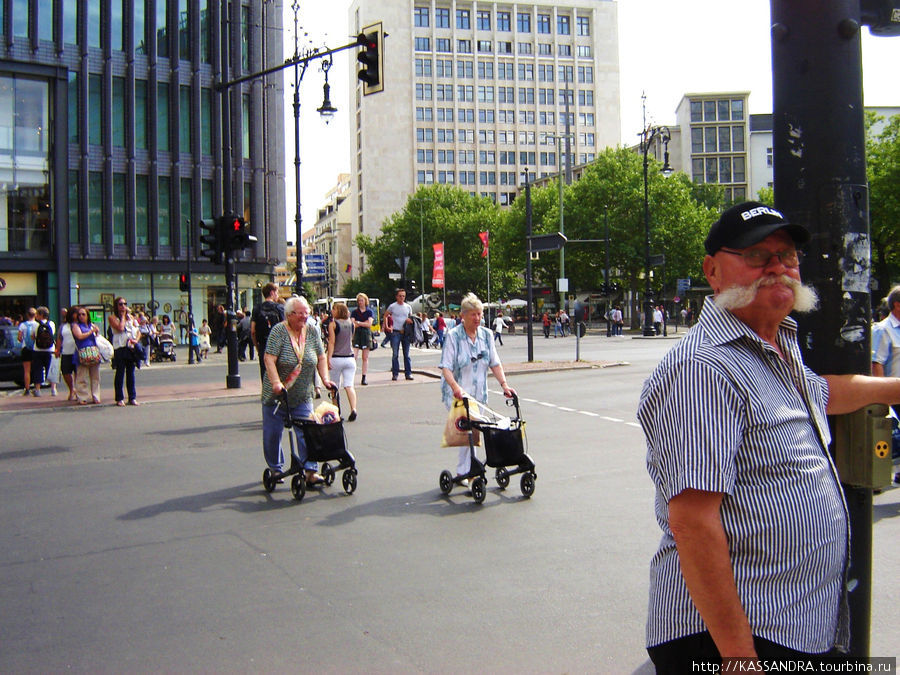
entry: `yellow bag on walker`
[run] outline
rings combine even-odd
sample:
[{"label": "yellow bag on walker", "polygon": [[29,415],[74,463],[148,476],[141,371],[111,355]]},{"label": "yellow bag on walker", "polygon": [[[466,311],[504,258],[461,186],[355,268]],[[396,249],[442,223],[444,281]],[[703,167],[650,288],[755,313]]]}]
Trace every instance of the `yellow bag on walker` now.
[{"label": "yellow bag on walker", "polygon": [[[464,402],[458,399],[454,399],[445,425],[441,447],[459,447],[468,445],[468,435],[469,421],[467,417]],[[476,401],[470,398],[469,403],[470,416],[475,416],[478,412],[478,405]],[[480,447],[480,432],[476,429],[472,429],[473,439],[473,446]]]}]

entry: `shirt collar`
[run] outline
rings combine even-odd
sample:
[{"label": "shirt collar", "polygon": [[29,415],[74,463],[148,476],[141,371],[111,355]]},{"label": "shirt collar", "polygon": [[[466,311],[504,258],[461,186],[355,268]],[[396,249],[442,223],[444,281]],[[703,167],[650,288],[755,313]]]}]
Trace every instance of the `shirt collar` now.
[{"label": "shirt collar", "polygon": [[[728,311],[720,308],[714,301],[714,296],[706,296],[699,320],[699,324],[704,327],[713,344],[721,345],[741,339],[746,338],[765,346],[766,344],[750,327]],[[779,323],[779,331],[787,331],[796,335],[797,329],[797,322],[788,315]]]},{"label": "shirt collar", "polygon": [[890,324],[894,329],[900,327],[900,320],[892,313],[890,313],[887,318]]}]

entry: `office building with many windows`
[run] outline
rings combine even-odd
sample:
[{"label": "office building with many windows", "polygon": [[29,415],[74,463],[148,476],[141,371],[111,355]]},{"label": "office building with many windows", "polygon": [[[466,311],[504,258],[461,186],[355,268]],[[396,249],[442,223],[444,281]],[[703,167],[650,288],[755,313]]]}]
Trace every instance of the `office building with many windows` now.
[{"label": "office building with many windows", "polygon": [[[198,220],[223,213],[223,148],[231,147],[233,212],[244,215],[260,242],[239,262],[239,291],[270,279],[275,263],[285,255],[284,208],[283,94],[280,76],[253,80],[229,88],[230,115],[222,116],[224,96],[213,85],[221,79],[222,5],[215,0],[0,0],[0,247],[0,314],[14,315],[38,303],[54,308],[78,302],[103,308],[113,295],[123,295],[133,304],[178,318],[186,307],[187,295],[179,291],[178,277],[192,254],[194,311],[198,321],[206,314],[206,306],[224,301],[223,269],[199,257]],[[255,72],[282,60],[281,6],[254,0],[229,5],[231,32],[228,45],[230,77]],[[225,139],[221,131],[226,120],[232,133]]]},{"label": "office building with many windows", "polygon": [[[401,207],[418,186],[436,183],[455,185],[505,206],[513,200],[526,169],[537,177],[557,172],[565,163],[567,137],[570,165],[589,163],[603,147],[618,145],[620,135],[617,6],[612,0],[548,0],[544,2],[510,2],[459,0],[355,0],[350,7],[350,29],[355,35],[372,22],[381,21],[385,32],[383,91],[365,97],[358,83],[351,95],[351,174],[353,182],[353,234],[376,235],[385,219]],[[364,271],[364,262],[354,250],[355,273]],[[352,81],[357,82],[354,61]]]}]

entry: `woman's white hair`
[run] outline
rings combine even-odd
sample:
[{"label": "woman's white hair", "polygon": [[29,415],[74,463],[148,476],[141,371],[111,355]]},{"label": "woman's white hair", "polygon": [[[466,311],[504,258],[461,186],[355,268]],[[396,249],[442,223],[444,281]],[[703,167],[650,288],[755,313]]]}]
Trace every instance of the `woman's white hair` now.
[{"label": "woman's white hair", "polygon": [[284,305],[285,316],[292,314],[296,311],[298,305],[303,305],[310,309],[310,306],[305,297],[294,295],[287,299]]},{"label": "woman's white hair", "polygon": [[483,303],[474,293],[470,292],[461,299],[460,306],[460,312],[464,312],[472,310],[483,312]]}]

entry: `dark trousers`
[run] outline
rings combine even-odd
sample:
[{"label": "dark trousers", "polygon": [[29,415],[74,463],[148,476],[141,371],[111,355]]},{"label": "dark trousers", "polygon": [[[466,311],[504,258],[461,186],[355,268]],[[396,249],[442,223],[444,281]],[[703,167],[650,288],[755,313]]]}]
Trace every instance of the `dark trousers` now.
[{"label": "dark trousers", "polygon": [[50,365],[52,353],[50,352],[34,350],[33,353],[30,369],[32,385],[39,386],[43,384]]},{"label": "dark trousers", "polygon": [[399,373],[399,349],[402,344],[404,367],[404,372],[406,377],[411,377],[411,363],[409,355],[410,344],[410,340],[403,331],[392,331],[391,336],[392,360],[392,375],[395,379]]},{"label": "dark trousers", "polygon": [[115,357],[115,368],[114,389],[116,402],[124,400],[123,384],[127,385],[128,400],[132,401],[136,400],[135,378],[134,374],[135,368],[134,357],[130,354],[131,350],[126,347],[121,347],[116,350]]},{"label": "dark trousers", "polygon": [[250,360],[253,360],[255,351],[252,341],[249,337],[244,337],[239,339],[239,360],[244,360],[246,357],[246,353],[249,345],[249,354]]},{"label": "dark trousers", "polygon": [[[722,659],[709,632],[705,631],[646,648],[651,660],[656,668],[657,675],[681,675],[694,672],[713,672],[712,667],[702,671],[700,664],[715,664],[721,668]],[[834,650],[825,653],[813,654],[796,651],[759,637],[753,636],[754,644],[759,659],[763,661],[804,661],[814,658],[827,658],[829,662],[846,660],[847,657]],[[737,669],[732,672],[743,672]]]}]

